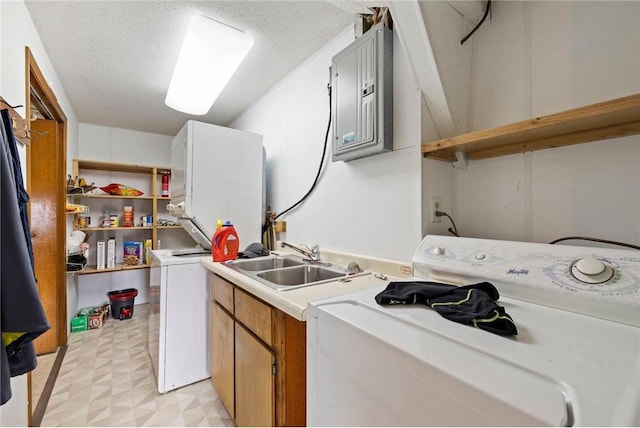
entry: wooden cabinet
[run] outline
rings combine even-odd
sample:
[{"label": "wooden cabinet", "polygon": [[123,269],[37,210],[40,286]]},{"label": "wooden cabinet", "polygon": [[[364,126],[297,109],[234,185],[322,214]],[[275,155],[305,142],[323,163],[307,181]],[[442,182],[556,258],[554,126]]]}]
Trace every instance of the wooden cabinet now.
[{"label": "wooden cabinet", "polygon": [[[103,193],[99,190],[95,193],[80,194],[71,194],[67,196],[73,201],[89,207],[89,225],[83,227],[79,223],[77,214],[74,223],[74,230],[80,230],[88,234],[101,234],[100,239],[107,239],[114,236],[117,240],[145,241],[147,239],[152,239],[152,248],[157,249],[160,238],[160,231],[168,229],[182,229],[179,225],[168,226],[161,224],[158,220],[158,215],[169,216],[162,208],[169,201],[169,197],[162,197],[160,189],[162,172],[170,172],[170,167],[149,166],[74,159],[73,164],[73,177],[84,177],[88,183],[95,182],[95,187],[102,187],[112,183],[123,184],[137,189],[145,193],[140,196],[114,196]],[[77,271],[78,274],[98,273],[128,269],[148,268],[146,264],[134,265],[116,264],[116,268],[96,270],[95,265],[95,252],[85,270]],[[104,210],[119,216],[119,227],[104,227],[100,224]],[[123,227],[123,206],[132,206],[134,213],[133,217],[134,225],[130,227]],[[141,216],[152,216],[152,222],[148,225],[141,225]],[[117,255],[117,259],[121,259],[122,255]]]},{"label": "wooden cabinet", "polygon": [[238,426],[303,426],[306,422],[306,325],[264,302],[215,274],[210,273],[212,322],[211,327],[211,363],[212,381],[225,407]]}]

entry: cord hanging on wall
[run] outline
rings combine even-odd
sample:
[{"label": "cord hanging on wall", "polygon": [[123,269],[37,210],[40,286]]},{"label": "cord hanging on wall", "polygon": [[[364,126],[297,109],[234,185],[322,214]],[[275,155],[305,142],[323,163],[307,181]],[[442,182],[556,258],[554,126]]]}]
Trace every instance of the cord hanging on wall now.
[{"label": "cord hanging on wall", "polygon": [[462,39],[460,43],[461,45],[470,37],[474,34],[477,29],[481,26],[487,17],[491,10],[491,0],[487,0],[485,11],[482,18],[481,19],[471,31],[469,34]]}]

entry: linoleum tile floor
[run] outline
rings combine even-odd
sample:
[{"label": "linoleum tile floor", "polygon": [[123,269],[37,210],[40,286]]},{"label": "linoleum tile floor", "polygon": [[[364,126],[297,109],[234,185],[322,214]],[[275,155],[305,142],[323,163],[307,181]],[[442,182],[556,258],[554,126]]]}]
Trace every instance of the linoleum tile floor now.
[{"label": "linoleum tile floor", "polygon": [[209,426],[233,426],[233,422],[221,403],[209,379],[162,394],[158,393],[152,365],[147,348],[148,304],[135,305],[133,317],[128,320],[107,319],[102,329],[71,333],[67,350],[40,426],[125,426],[136,427],[159,426],[186,427]]}]

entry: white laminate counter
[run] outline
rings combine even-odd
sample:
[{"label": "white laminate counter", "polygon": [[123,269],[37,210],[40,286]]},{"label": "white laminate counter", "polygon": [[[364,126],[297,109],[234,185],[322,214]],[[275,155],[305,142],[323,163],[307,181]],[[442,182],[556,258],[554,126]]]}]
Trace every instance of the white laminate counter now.
[{"label": "white laminate counter", "polygon": [[[410,276],[411,271],[410,264],[404,262],[391,260],[374,258],[324,250],[322,254],[322,260],[346,266],[350,260],[358,262],[363,270],[372,272],[370,274],[353,277],[346,282],[334,281],[311,286],[282,291],[278,291],[228,267],[224,263],[213,262],[211,256],[201,258],[199,263],[212,272],[233,283],[244,290],[294,318],[301,321],[306,321],[307,305],[310,300],[334,296],[372,287],[378,287],[382,290],[389,282]],[[378,272],[387,275],[387,280],[377,278],[373,275]],[[278,249],[277,254],[298,254],[293,252]]]}]

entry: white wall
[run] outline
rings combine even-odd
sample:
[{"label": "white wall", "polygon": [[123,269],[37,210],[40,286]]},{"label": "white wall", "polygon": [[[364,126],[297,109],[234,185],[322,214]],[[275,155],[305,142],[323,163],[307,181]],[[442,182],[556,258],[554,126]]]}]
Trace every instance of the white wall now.
[{"label": "white wall", "polygon": [[79,146],[76,158],[86,160],[97,160],[105,162],[163,166],[171,166],[171,143],[173,136],[96,125],[84,123],[79,123],[78,132]]},{"label": "white wall", "polygon": [[[67,165],[70,169],[72,159],[77,151],[77,122],[76,117],[37,33],[23,1],[0,1],[0,94],[10,103],[14,105],[24,105],[26,92],[25,79],[25,46],[29,47],[49,85],[55,94],[59,104],[67,118]],[[27,426],[27,399],[26,376],[12,378],[13,399],[0,409],[0,426]],[[76,297],[74,288],[67,283],[67,298],[68,320]],[[17,108],[18,112],[25,118],[25,108]]]},{"label": "white wall", "polygon": [[[494,2],[492,16],[467,43],[473,43],[467,125],[460,133],[484,129],[640,92],[640,3],[603,1],[537,2]],[[471,161],[466,171],[454,170],[453,187],[450,205],[443,200],[444,210],[453,212],[460,234],[467,236],[540,242],[571,235],[583,235],[640,244],[640,135],[478,161]],[[445,81],[456,74],[448,72],[459,52],[439,50],[438,55],[440,71]],[[432,32],[439,25],[430,22],[432,15],[429,11],[439,6],[439,2],[424,2],[422,6],[426,24]],[[423,199],[432,191],[425,184]],[[454,109],[463,109],[453,98]]]},{"label": "white wall", "polygon": [[[419,144],[420,140],[420,99],[414,79],[409,72],[400,44],[394,37],[394,151],[349,162],[331,162],[329,147],[325,167],[316,189],[302,205],[282,218],[287,222],[287,232],[281,238],[294,243],[318,244],[322,247],[346,250],[371,255],[409,260],[421,239],[421,211],[420,196],[421,178]],[[282,212],[306,193],[314,180],[321,156],[329,113],[327,87],[331,58],[354,40],[353,29],[348,29],[291,73],[232,122],[229,126],[262,134],[267,156],[267,203],[278,213]]]},{"label": "white wall", "polygon": [[22,375],[11,378],[12,398],[0,408],[0,426],[5,427],[11,427],[28,426],[28,399],[27,374]]},{"label": "white wall", "polygon": [[[78,143],[77,130],[77,120],[75,114],[45,50],[40,38],[23,1],[0,1],[1,18],[0,37],[0,56],[2,60],[0,66],[0,92],[6,100],[14,105],[25,105],[25,46],[29,47],[39,67],[46,79],[67,119],[67,166],[71,168],[71,161],[77,152]],[[17,110],[24,118],[25,114],[24,108],[18,108]]]}]

